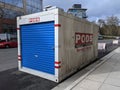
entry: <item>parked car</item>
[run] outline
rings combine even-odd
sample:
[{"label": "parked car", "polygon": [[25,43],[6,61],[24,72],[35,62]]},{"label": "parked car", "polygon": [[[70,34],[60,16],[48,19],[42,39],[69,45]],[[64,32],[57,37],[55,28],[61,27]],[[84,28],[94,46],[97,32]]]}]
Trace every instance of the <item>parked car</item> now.
[{"label": "parked car", "polygon": [[16,34],[2,33],[0,35],[0,48],[12,48],[17,47],[17,38]]},{"label": "parked car", "polygon": [[13,40],[8,41],[4,40],[0,40],[0,48],[13,48],[17,47],[17,41]]}]

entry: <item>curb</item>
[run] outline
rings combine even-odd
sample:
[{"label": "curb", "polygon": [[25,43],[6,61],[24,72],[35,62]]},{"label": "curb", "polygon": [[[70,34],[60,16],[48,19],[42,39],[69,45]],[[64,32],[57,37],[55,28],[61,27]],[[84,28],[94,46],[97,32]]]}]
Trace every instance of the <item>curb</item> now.
[{"label": "curb", "polygon": [[97,60],[102,62],[99,63],[90,70],[84,75],[77,80],[75,81],[66,88],[63,90],[71,90],[83,80],[91,73],[99,67],[108,60],[114,55],[115,55],[116,52],[117,54],[118,49],[120,49],[119,47],[113,51],[99,60]]}]

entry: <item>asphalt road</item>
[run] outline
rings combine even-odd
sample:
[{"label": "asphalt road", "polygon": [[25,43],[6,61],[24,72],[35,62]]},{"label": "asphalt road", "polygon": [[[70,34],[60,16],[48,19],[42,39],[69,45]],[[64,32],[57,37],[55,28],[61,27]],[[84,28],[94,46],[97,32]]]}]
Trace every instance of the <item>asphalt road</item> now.
[{"label": "asphalt road", "polygon": [[32,75],[22,72],[18,71],[17,66],[17,48],[12,48],[8,49],[0,49],[0,90],[49,90],[56,86],[58,84],[56,83],[42,78]]},{"label": "asphalt road", "polygon": [[18,71],[18,69],[16,68],[12,69],[6,71],[0,72],[0,90],[50,90],[58,84],[56,83],[51,81],[38,77],[28,74]]},{"label": "asphalt road", "polygon": [[9,69],[18,67],[17,66],[17,48],[11,48],[7,49],[0,49],[0,71],[8,70]]},{"label": "asphalt road", "polygon": [[[22,72],[18,71],[17,66],[17,50],[16,48],[13,48],[9,49],[0,49],[0,90],[50,90],[58,84],[56,83],[42,78],[32,75]],[[106,50],[104,51],[99,51],[98,54],[98,59],[104,56],[119,46],[120,45],[115,45],[109,44],[111,45],[108,45]],[[105,40],[107,41],[100,41],[103,42],[111,42],[111,40],[109,41]]]}]

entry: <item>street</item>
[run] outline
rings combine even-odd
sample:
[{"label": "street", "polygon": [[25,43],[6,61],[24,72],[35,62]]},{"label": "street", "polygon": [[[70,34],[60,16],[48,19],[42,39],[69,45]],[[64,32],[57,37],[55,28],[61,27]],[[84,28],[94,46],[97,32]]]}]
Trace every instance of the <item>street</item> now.
[{"label": "street", "polygon": [[9,49],[0,49],[0,90],[49,90],[56,86],[57,84],[53,82],[39,77],[32,75],[22,72],[18,71],[17,64],[17,48],[11,48]]},{"label": "street", "polygon": [[17,48],[11,48],[7,49],[0,49],[0,71],[8,70],[9,69],[18,67],[17,66]]},{"label": "street", "polygon": [[[9,49],[0,49],[0,90],[49,90],[55,87],[56,85],[57,87],[57,83],[41,78],[36,76],[32,75],[22,72],[18,71],[17,64],[17,48],[11,48]],[[118,45],[114,45],[110,44],[111,45],[107,45],[107,50],[105,51],[99,51],[98,54],[98,59],[104,56],[113,50],[118,47]],[[111,40],[105,40],[102,42],[111,42]]]}]

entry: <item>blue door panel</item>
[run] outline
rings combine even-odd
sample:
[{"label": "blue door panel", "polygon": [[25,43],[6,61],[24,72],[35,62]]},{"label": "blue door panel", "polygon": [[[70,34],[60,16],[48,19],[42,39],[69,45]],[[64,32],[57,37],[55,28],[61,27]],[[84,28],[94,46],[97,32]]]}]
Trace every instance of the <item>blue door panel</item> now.
[{"label": "blue door panel", "polygon": [[22,62],[22,66],[25,67],[33,69],[47,73],[51,74],[55,74],[54,67],[54,49],[53,51],[54,43],[54,22],[48,22],[44,23],[35,24],[27,25],[22,25],[21,28],[21,46]]}]

